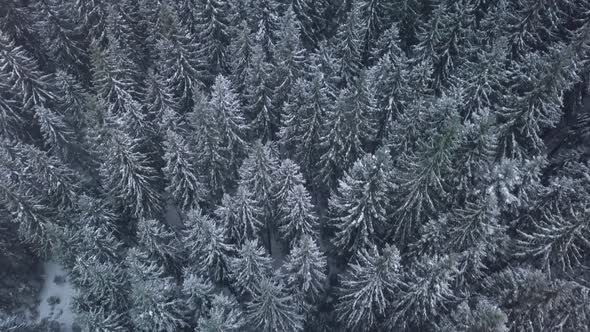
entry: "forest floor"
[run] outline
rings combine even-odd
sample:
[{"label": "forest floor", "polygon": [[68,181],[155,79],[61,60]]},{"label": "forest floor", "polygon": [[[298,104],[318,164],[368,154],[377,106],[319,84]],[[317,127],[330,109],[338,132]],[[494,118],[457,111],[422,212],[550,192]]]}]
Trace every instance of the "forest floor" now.
[{"label": "forest floor", "polygon": [[45,318],[59,322],[62,326],[62,332],[72,332],[72,325],[74,321],[74,316],[71,309],[71,304],[75,291],[73,287],[67,278],[67,274],[63,267],[54,261],[49,261],[43,264],[44,271],[43,276],[44,282],[39,297],[40,301],[39,303],[37,320],[40,321]]}]

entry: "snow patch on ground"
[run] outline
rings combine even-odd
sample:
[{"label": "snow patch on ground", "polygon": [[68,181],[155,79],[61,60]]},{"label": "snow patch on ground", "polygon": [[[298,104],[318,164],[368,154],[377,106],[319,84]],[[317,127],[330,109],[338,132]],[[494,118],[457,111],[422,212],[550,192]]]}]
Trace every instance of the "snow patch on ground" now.
[{"label": "snow patch on ground", "polygon": [[[73,287],[67,278],[67,274],[61,265],[53,261],[49,261],[44,264],[44,281],[40,296],[40,303],[38,309],[39,315],[37,319],[39,321],[45,318],[56,321],[63,325],[63,332],[71,332],[74,320],[74,316],[71,310],[71,304],[75,291]],[[59,303],[52,305],[47,301],[53,296],[59,299]],[[55,281],[56,276],[61,276],[66,280],[62,283],[57,284]]]}]

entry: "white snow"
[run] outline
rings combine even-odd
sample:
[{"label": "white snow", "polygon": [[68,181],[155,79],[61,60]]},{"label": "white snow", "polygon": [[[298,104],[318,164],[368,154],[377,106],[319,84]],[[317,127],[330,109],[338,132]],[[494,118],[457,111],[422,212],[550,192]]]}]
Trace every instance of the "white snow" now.
[{"label": "white snow", "polygon": [[[44,318],[48,318],[57,321],[63,325],[63,332],[72,332],[72,324],[74,321],[74,317],[70,306],[75,290],[67,278],[67,274],[63,268],[63,267],[54,261],[49,261],[44,264],[44,283],[40,295],[40,302],[38,310],[39,314],[38,321]],[[59,297],[60,303],[51,306],[47,301],[52,296]],[[54,282],[56,276],[64,276],[65,282],[59,285]]]}]

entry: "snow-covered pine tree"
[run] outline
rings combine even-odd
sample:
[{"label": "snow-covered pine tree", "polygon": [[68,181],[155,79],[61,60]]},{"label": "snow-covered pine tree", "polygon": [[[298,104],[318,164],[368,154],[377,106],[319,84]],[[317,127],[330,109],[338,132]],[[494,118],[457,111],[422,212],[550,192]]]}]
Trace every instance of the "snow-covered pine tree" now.
[{"label": "snow-covered pine tree", "polygon": [[458,2],[436,1],[430,18],[423,25],[422,30],[418,36],[419,43],[412,49],[417,59],[424,61],[432,68],[432,75],[431,88],[438,94],[453,84],[456,68],[464,62],[471,48],[471,43],[476,41],[468,40],[473,37],[473,29],[474,19],[472,5],[466,2]]},{"label": "snow-covered pine tree", "polygon": [[282,272],[281,276],[289,292],[296,300],[303,300],[306,306],[316,306],[324,291],[324,286],[327,276],[327,258],[321,251],[315,239],[309,235],[303,235],[294,245],[282,267]]},{"label": "snow-covered pine tree", "polygon": [[263,224],[267,234],[266,238],[268,250],[271,251],[270,243],[272,234],[276,231],[276,226],[274,222],[276,216],[274,196],[275,172],[279,165],[278,154],[274,145],[269,143],[264,145],[260,141],[256,141],[252,146],[247,157],[244,161],[239,170],[239,185],[251,193],[255,203],[261,210],[260,220]]},{"label": "snow-covered pine tree", "polygon": [[272,68],[270,63],[265,60],[263,50],[260,45],[254,45],[250,62],[250,66],[246,69],[245,78],[246,87],[243,93],[248,117],[253,136],[265,142],[273,140],[277,129],[279,119],[277,109],[272,105],[273,95]]},{"label": "snow-covered pine tree", "polygon": [[232,258],[230,262],[232,281],[241,294],[252,294],[258,288],[260,284],[265,278],[270,277],[272,269],[272,260],[265,249],[259,245],[258,240],[246,240],[239,248],[237,252],[237,256]]},{"label": "snow-covered pine tree", "polygon": [[81,31],[85,36],[85,44],[102,48],[106,47],[108,40],[107,41],[106,28],[107,12],[106,3],[101,0],[75,0],[75,9],[77,13],[77,19],[80,25]]},{"label": "snow-covered pine tree", "polygon": [[86,312],[78,313],[79,324],[82,332],[123,332],[127,330],[124,314],[111,311],[107,311],[101,308],[99,309],[92,309]]},{"label": "snow-covered pine tree", "polygon": [[375,126],[376,115],[374,96],[364,74],[353,83],[350,89],[346,88],[341,91],[335,106],[327,115],[327,120],[324,126],[321,141],[321,146],[324,150],[316,167],[319,167],[316,182],[323,184],[325,188],[334,188],[343,171],[347,170],[363,154],[370,151],[376,135]]},{"label": "snow-covered pine tree", "polygon": [[56,107],[65,118],[66,116],[67,122],[71,124],[77,135],[82,135],[83,127],[86,125],[85,121],[84,110],[88,107],[90,96],[89,91],[83,87],[82,82],[70,74],[60,70],[57,70],[55,76],[55,81],[56,87],[59,92],[58,100]]},{"label": "snow-covered pine tree", "polygon": [[52,76],[41,72],[35,59],[21,46],[17,46],[9,36],[0,32],[0,72],[7,80],[6,82],[10,89],[21,99],[24,110],[31,112],[33,107],[39,105],[47,106],[46,103],[50,103],[56,99],[52,78]]},{"label": "snow-covered pine tree", "polygon": [[283,111],[281,127],[279,135],[279,141],[282,146],[287,149],[289,155],[300,165],[308,183],[312,184],[313,180],[316,176],[316,166],[321,155],[321,151],[320,144],[326,120],[326,114],[332,111],[332,102],[328,94],[328,89],[322,73],[317,73],[311,82],[301,79],[297,80],[292,88],[290,97],[283,107]]},{"label": "snow-covered pine tree", "polygon": [[360,25],[363,27],[360,32],[364,32],[362,39],[362,55],[365,62],[368,60],[375,45],[382,33],[390,27],[395,17],[395,3],[390,0],[361,0],[359,3]]},{"label": "snow-covered pine tree", "polygon": [[311,49],[315,48],[318,42],[324,39],[324,31],[327,22],[323,15],[324,10],[328,7],[328,1],[324,0],[295,0],[290,2],[297,17],[301,23],[301,34],[306,48]]},{"label": "snow-covered pine tree", "polygon": [[46,145],[52,153],[61,157],[65,161],[72,160],[72,152],[73,147],[76,143],[73,130],[69,124],[65,120],[63,115],[58,113],[43,106],[39,105],[34,108],[35,118],[38,123]]},{"label": "snow-covered pine tree", "polygon": [[386,245],[381,253],[373,246],[359,250],[355,256],[353,263],[349,265],[346,273],[343,278],[338,301],[335,309],[340,321],[349,329],[357,331],[368,331],[379,328],[381,324],[387,315],[388,309],[395,297],[396,291],[399,286],[401,269],[399,252],[395,247]]},{"label": "snow-covered pine tree", "polygon": [[339,27],[336,37],[335,36],[337,45],[335,49],[337,50],[336,56],[338,60],[338,66],[339,86],[344,87],[351,86],[355,82],[361,71],[362,64],[363,38],[366,32],[366,27],[362,25],[361,16],[361,3],[355,1],[351,9],[348,14],[347,20]]},{"label": "snow-covered pine tree", "polygon": [[382,237],[388,221],[391,205],[391,194],[394,187],[392,180],[392,163],[387,149],[379,149],[375,155],[368,154],[356,162],[339,183],[338,188],[329,200],[329,210],[333,225],[336,230],[335,235],[332,241],[341,254],[353,254],[364,248],[370,248],[378,243]]},{"label": "snow-covered pine tree", "polygon": [[426,255],[431,255],[438,252],[455,253],[459,255],[457,262],[458,270],[457,281],[461,283],[480,279],[485,276],[487,269],[493,267],[503,255],[507,247],[507,227],[502,222],[496,193],[489,189],[474,195],[470,195],[460,206],[455,208],[448,214],[443,214],[440,218],[431,220],[421,227],[420,234],[420,239],[411,245],[413,254],[417,256]]},{"label": "snow-covered pine tree", "polygon": [[210,306],[214,295],[214,286],[208,278],[199,276],[201,275],[191,271],[192,269],[188,268],[183,271],[182,279],[183,277],[182,286],[182,297],[184,298],[187,311],[190,317],[190,323],[194,323],[205,315],[206,315],[208,307]]},{"label": "snow-covered pine tree", "polygon": [[463,119],[469,119],[472,114],[482,114],[487,110],[505,104],[504,97],[506,93],[504,86],[510,72],[505,67],[504,61],[506,57],[507,48],[505,40],[502,39],[495,42],[493,46],[482,46],[469,58],[457,69],[457,75],[460,80],[464,82],[461,86],[464,90],[463,99],[461,105],[461,111]]},{"label": "snow-covered pine tree", "polygon": [[104,50],[94,47],[91,54],[92,74],[92,81],[93,91],[100,101],[107,107],[109,115],[122,115],[128,113],[140,113],[140,106],[137,100],[141,98],[142,93],[140,87],[133,74],[135,70],[134,65],[129,60],[121,49],[114,43],[110,43],[108,49]]},{"label": "snow-covered pine tree", "polygon": [[37,56],[42,54],[40,37],[35,33],[34,24],[34,17],[31,12],[31,8],[25,3],[15,0],[8,0],[3,2],[3,5],[0,9],[0,29],[19,45],[23,46],[26,50]]},{"label": "snow-covered pine tree", "polygon": [[164,136],[169,129],[174,131],[183,132],[186,119],[179,112],[179,106],[171,88],[160,73],[152,72],[147,74],[146,106],[146,112],[152,121],[156,121],[158,124],[156,128],[158,140],[162,140]]},{"label": "snow-covered pine tree", "polygon": [[149,20],[154,18],[147,9],[144,1],[134,0],[122,0],[115,3],[111,3],[108,20],[108,24],[115,24],[116,26],[108,26],[115,33],[111,36],[116,39],[110,39],[109,42],[117,41],[122,48],[134,51],[128,54],[129,59],[137,65],[138,69],[137,75],[143,78],[144,73],[151,64],[151,58],[155,55],[151,52],[157,53],[153,48],[154,44],[153,36],[149,36],[150,30],[150,24]]},{"label": "snow-covered pine tree", "polygon": [[280,331],[291,332],[303,331],[303,320],[292,297],[283,291],[282,285],[276,281],[268,277],[261,277],[258,287],[254,290],[251,301],[247,303],[247,308],[245,318],[248,325],[253,329],[264,332]]},{"label": "snow-covered pine tree", "polygon": [[269,62],[273,57],[277,43],[278,36],[281,25],[279,17],[279,5],[276,0],[260,0],[256,1],[252,1],[250,8],[246,9],[247,18],[246,18],[249,23],[249,29],[246,31],[254,31],[256,43],[261,46],[265,55],[264,59]]},{"label": "snow-covered pine tree", "polygon": [[109,141],[112,147],[103,157],[104,159],[100,167],[100,171],[103,190],[111,197],[113,206],[129,213],[136,218],[144,217],[149,218],[157,215],[161,210],[163,206],[161,195],[160,180],[156,171],[150,164],[148,156],[138,150],[139,144],[138,140],[117,129],[112,129]]},{"label": "snow-covered pine tree", "polygon": [[301,183],[290,189],[283,204],[280,207],[279,211],[280,215],[279,220],[280,225],[279,230],[283,239],[291,246],[299,241],[304,236],[308,235],[317,238],[319,233],[319,226],[318,219],[314,212],[314,207],[311,202],[311,197],[306,188]]},{"label": "snow-covered pine tree", "polygon": [[405,109],[415,98],[415,91],[412,91],[409,81],[409,71],[407,58],[398,46],[399,39],[397,36],[397,29],[389,29],[384,34],[394,35],[389,37],[394,40],[393,45],[388,47],[389,51],[378,58],[377,64],[370,68],[367,74],[367,79],[375,96],[375,106],[378,111],[378,129],[376,137],[377,141],[386,141],[388,137],[392,134],[394,121],[403,113]]},{"label": "snow-covered pine tree", "polygon": [[277,207],[280,209],[286,203],[286,199],[290,192],[295,186],[300,185],[305,186],[305,181],[298,165],[290,159],[282,159],[279,166],[274,173],[275,182],[273,184],[273,198]]},{"label": "snow-covered pine tree", "polygon": [[110,230],[115,230],[118,216],[113,212],[106,199],[83,194],[79,196],[76,206],[78,213],[79,223],[85,224]]},{"label": "snow-covered pine tree", "polygon": [[72,14],[73,8],[71,2],[63,2],[52,0],[44,0],[34,3],[35,11],[35,26],[44,36],[43,41],[45,49],[49,50],[49,55],[56,66],[75,74],[83,74],[85,77],[88,69],[88,56],[81,31],[80,27]]},{"label": "snow-covered pine tree", "polygon": [[524,60],[523,56],[535,51],[547,52],[549,47],[562,39],[564,35],[567,36],[565,32],[567,24],[565,23],[572,15],[575,11],[575,7],[571,6],[570,1],[565,1],[561,3],[546,2],[534,0],[520,0],[516,1],[507,1],[502,4],[504,7],[501,13],[501,26],[500,33],[508,38],[512,58],[519,60]]},{"label": "snow-covered pine tree", "polygon": [[489,183],[489,174],[493,168],[497,150],[498,134],[495,119],[487,109],[478,114],[471,114],[470,118],[464,123],[462,131],[460,134],[461,138],[456,156],[454,161],[458,170],[456,193],[455,200],[463,204],[466,198],[480,191],[483,191],[485,186]]},{"label": "snow-covered pine tree", "polygon": [[159,67],[168,89],[172,92],[180,112],[185,113],[190,111],[194,105],[193,96],[195,90],[200,88],[202,84],[197,61],[198,51],[194,43],[193,36],[180,24],[172,11],[166,11],[161,14],[169,16],[165,19],[170,20],[170,26],[169,30],[164,32],[162,37],[157,44],[160,51],[161,62],[159,63]]},{"label": "snow-covered pine tree", "polygon": [[[55,257],[63,257],[60,261],[66,262],[75,258],[90,255],[87,253],[93,253],[92,257],[102,262],[107,262],[118,263],[121,259],[121,255],[123,242],[115,237],[115,232],[103,225],[98,226],[89,224],[83,224],[75,229],[76,235],[76,240],[79,241],[70,251],[74,251],[78,250],[78,252],[73,252],[67,258],[65,254],[58,253],[56,249],[53,249]],[[60,251],[67,253],[68,250],[62,246]],[[85,220],[80,220],[84,222]]]},{"label": "snow-covered pine tree", "polygon": [[173,271],[183,262],[183,248],[180,240],[178,236],[168,225],[164,224],[160,221],[153,219],[143,219],[139,221],[137,228],[137,241],[142,250],[147,253],[150,260],[155,262],[159,265],[166,267],[169,271]]},{"label": "snow-covered pine tree", "polygon": [[228,237],[234,242],[240,244],[249,239],[253,239],[257,238],[259,232],[265,226],[261,219],[262,211],[255,200],[252,193],[240,185],[233,196],[224,193],[221,204],[215,211],[215,215],[220,219],[226,230]]},{"label": "snow-covered pine tree", "polygon": [[201,90],[197,90],[193,97],[195,104],[193,111],[187,114],[190,129],[188,142],[195,146],[193,150],[196,156],[195,163],[198,173],[202,178],[210,195],[210,205],[220,199],[226,189],[231,187],[237,176],[235,169],[231,169],[230,155],[225,153],[222,132],[216,121],[216,115],[210,107],[209,102]]},{"label": "snow-covered pine tree", "polygon": [[484,290],[483,294],[489,297],[508,317],[511,329],[517,330],[562,329],[566,331],[586,330],[590,319],[589,311],[590,303],[589,288],[575,281],[552,277],[541,271],[524,267],[509,267],[504,270],[489,276],[482,284]]},{"label": "snow-covered pine tree", "polygon": [[7,211],[14,216],[14,220],[18,225],[19,231],[23,239],[40,248],[49,244],[47,236],[47,229],[49,225],[61,222],[57,216],[58,209],[65,213],[71,209],[78,191],[78,179],[75,173],[56,158],[35,147],[8,140],[1,140],[0,145],[0,155],[2,156],[0,165],[3,175],[0,179],[1,199]]},{"label": "snow-covered pine tree", "polygon": [[11,87],[7,85],[8,78],[6,74],[2,73],[0,76],[0,135],[5,138],[14,139],[22,135],[24,130],[23,129],[25,123],[25,117],[22,111],[22,107],[16,93],[9,88]]},{"label": "snow-covered pine tree", "polygon": [[[231,82],[226,78],[218,75],[212,88],[211,96],[207,108],[212,112],[215,125],[219,128],[219,141],[220,145],[217,147],[224,156],[225,161],[227,162],[226,166],[232,173],[237,170],[246,151],[247,143],[245,140],[248,127],[245,122],[244,114],[237,95],[231,85]],[[226,177],[231,178],[227,174]]]},{"label": "snow-covered pine tree", "polygon": [[0,201],[5,208],[14,218],[14,222],[18,224],[19,234],[25,242],[42,247],[46,247],[48,243],[46,235],[46,230],[49,224],[53,222],[55,212],[43,202],[30,193],[28,189],[21,190],[21,187],[16,184],[5,175],[0,178]]},{"label": "snow-covered pine tree", "polygon": [[128,306],[128,294],[129,282],[126,278],[125,272],[118,263],[102,262],[92,255],[88,257],[78,257],[75,261],[70,277],[73,285],[82,291],[74,298],[74,310],[81,313],[96,310],[103,310],[106,312],[115,312],[122,310]]},{"label": "snow-covered pine tree", "polygon": [[187,326],[186,319],[186,308],[181,296],[180,289],[171,277],[154,277],[144,280],[137,280],[132,283],[131,300],[131,307],[129,311],[130,318],[134,328],[138,331],[158,331],[173,332]]},{"label": "snow-covered pine tree", "polygon": [[196,28],[198,47],[198,58],[203,80],[207,86],[214,84],[215,78],[219,75],[226,75],[229,68],[229,56],[227,53],[230,40],[230,33],[229,20],[231,17],[231,9],[230,2],[226,0],[196,0],[194,5],[196,5]]},{"label": "snow-covered pine tree", "polygon": [[397,201],[395,205],[395,225],[392,230],[397,238],[406,243],[414,236],[415,232],[428,217],[435,217],[450,206],[446,204],[450,198],[451,186],[454,179],[450,174],[457,174],[453,162],[459,139],[461,128],[457,106],[458,99],[451,95],[445,95],[435,102],[424,105],[419,105],[408,114],[408,118],[413,115],[415,128],[409,128],[414,131],[415,139],[411,136],[405,138],[411,146],[407,146],[397,161],[395,169],[396,175],[395,181],[396,185]]},{"label": "snow-covered pine tree", "polygon": [[328,96],[332,99],[335,99],[337,94],[337,87],[340,79],[339,74],[339,63],[336,54],[336,46],[324,41],[319,44],[317,49],[309,53],[307,63],[305,67],[304,77],[309,80],[313,81],[313,79],[322,75],[327,87]]},{"label": "snow-covered pine tree", "polygon": [[187,251],[189,262],[189,268],[202,275],[211,276],[211,280],[221,282],[227,279],[229,271],[230,257],[235,251],[234,247],[226,241],[225,229],[214,220],[208,216],[203,214],[200,209],[195,209],[188,212],[186,224],[187,228],[182,239]]},{"label": "snow-covered pine tree", "polygon": [[199,15],[198,12],[199,8],[196,0],[180,0],[174,2],[175,8],[179,19],[179,23],[192,35],[196,36],[199,28],[198,25],[199,24],[198,19]]},{"label": "snow-covered pine tree", "polygon": [[526,61],[516,65],[509,75],[508,82],[509,89],[507,93],[509,97],[506,105],[498,113],[498,120],[501,130],[500,134],[499,155],[510,158],[531,158],[545,149],[545,143],[542,136],[543,130],[557,126],[562,116],[562,96],[578,79],[575,69],[578,64],[578,57],[574,45],[558,45],[551,48],[549,54],[530,53],[525,56]]},{"label": "snow-covered pine tree", "polygon": [[552,178],[547,187],[542,187],[534,197],[529,208],[522,212],[519,222],[524,226],[517,230],[519,234],[516,240],[516,257],[531,258],[540,262],[542,267],[548,271],[574,271],[586,265],[587,254],[585,254],[590,245],[586,240],[590,232],[590,225],[588,215],[590,208],[588,198],[590,194],[590,179],[585,175],[578,177],[571,176],[578,172],[586,175],[590,168],[586,163],[572,163],[568,166],[577,171],[569,172],[570,176],[559,176]]},{"label": "snow-covered pine tree", "polygon": [[231,56],[230,69],[231,67],[231,74],[230,78],[237,93],[241,95],[245,92],[248,85],[246,83],[247,71],[251,66],[254,55],[255,37],[250,31],[245,20],[240,23],[234,36],[231,41],[229,48]]},{"label": "snow-covered pine tree", "polygon": [[470,306],[467,301],[461,303],[442,326],[441,331],[448,332],[488,331],[499,332],[508,332],[508,317],[497,305],[484,298],[478,298],[474,305]]},{"label": "snow-covered pine tree", "polygon": [[456,256],[429,257],[425,256],[413,264],[411,268],[405,273],[400,284],[400,290],[396,294],[389,310],[392,314],[389,318],[387,324],[392,329],[412,330],[437,329],[443,317],[450,311],[451,306],[457,299],[452,284],[457,275]]},{"label": "snow-covered pine tree", "polygon": [[245,325],[244,318],[238,303],[234,298],[222,294],[218,294],[213,297],[210,310],[206,316],[199,319],[198,326],[198,331],[209,332],[242,332]]},{"label": "snow-covered pine tree", "polygon": [[163,170],[167,181],[167,185],[166,190],[172,197],[174,201],[182,210],[187,211],[198,206],[199,202],[203,201],[206,196],[206,191],[204,186],[201,182],[194,163],[195,157],[195,153],[192,151],[184,137],[178,134],[169,129],[166,134],[165,149],[164,159],[167,164]]},{"label": "snow-covered pine tree", "polygon": [[[273,75],[274,87],[272,103],[274,108],[280,110],[289,97],[292,86],[295,82],[303,73],[303,69],[305,61],[305,51],[301,45],[300,38],[300,25],[293,10],[293,6],[289,6],[280,19],[279,23],[280,27],[277,33],[278,40],[274,49],[274,60]],[[277,123],[281,121],[280,116]]]},{"label": "snow-covered pine tree", "polygon": [[[12,147],[17,154],[16,158],[20,159],[21,167],[20,180],[24,180],[31,188],[29,190],[43,200],[47,200],[49,205],[55,208],[66,210],[70,209],[74,205],[80,191],[80,178],[78,174],[56,157],[31,145],[25,144],[17,144]],[[6,144],[7,140],[2,143]]]}]

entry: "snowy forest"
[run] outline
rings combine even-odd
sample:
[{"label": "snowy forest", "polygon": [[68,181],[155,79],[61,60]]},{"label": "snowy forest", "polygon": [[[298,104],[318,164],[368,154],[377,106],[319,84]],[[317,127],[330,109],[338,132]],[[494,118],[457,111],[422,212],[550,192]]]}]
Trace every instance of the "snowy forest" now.
[{"label": "snowy forest", "polygon": [[[0,0],[0,331],[19,332],[257,332],[406,331],[427,332],[590,331],[590,0]],[[49,286],[67,290],[54,294]]]}]

